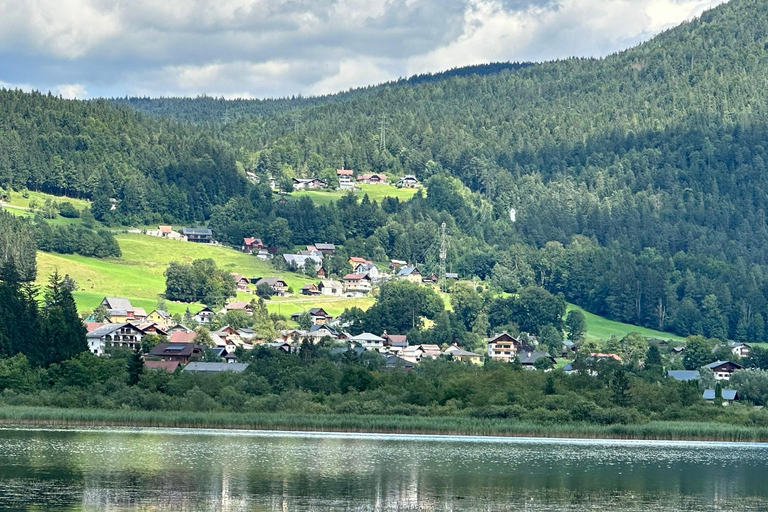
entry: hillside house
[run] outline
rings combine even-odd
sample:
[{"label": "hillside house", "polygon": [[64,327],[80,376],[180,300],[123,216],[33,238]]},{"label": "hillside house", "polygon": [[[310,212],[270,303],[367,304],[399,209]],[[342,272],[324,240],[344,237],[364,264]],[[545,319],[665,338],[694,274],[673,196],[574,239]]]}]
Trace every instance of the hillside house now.
[{"label": "hillside house", "polygon": [[141,346],[141,341],[145,333],[139,328],[129,323],[110,323],[103,324],[86,333],[86,339],[89,351],[96,355],[104,355],[108,347],[121,347],[135,350]]},{"label": "hillside house", "polygon": [[323,259],[321,255],[284,254],[283,257],[289,269],[296,270],[305,271],[307,264],[312,265],[315,272],[322,267]]},{"label": "hillside house", "polygon": [[310,341],[315,344],[319,343],[323,338],[328,337],[332,339],[340,339],[342,336],[340,332],[336,329],[327,324],[314,324],[307,335],[307,337]]},{"label": "hillside house", "polygon": [[387,184],[387,178],[385,174],[363,174],[357,177],[357,183],[362,184]]},{"label": "hillside house", "polygon": [[168,328],[174,324],[173,318],[167,311],[163,310],[156,309],[146,316],[145,321],[152,322],[162,326],[164,328]]},{"label": "hillside house", "polygon": [[396,270],[402,267],[403,267],[407,266],[407,262],[402,260],[392,259],[390,261],[390,267],[392,270]]},{"label": "hillside house", "polygon": [[535,369],[535,364],[538,360],[543,359],[547,359],[553,366],[555,363],[555,358],[549,354],[544,352],[536,351],[521,351],[523,352],[518,352],[517,356],[518,360],[525,369]]},{"label": "hillside house", "polygon": [[157,230],[147,230],[145,233],[150,236],[153,236],[172,240],[187,241],[187,238],[183,234],[173,230],[172,226],[166,225],[160,225]]},{"label": "hillside house", "polygon": [[237,291],[241,292],[252,293],[249,287],[250,283],[249,279],[246,276],[234,273],[232,273],[236,285]]},{"label": "hillside house", "polygon": [[341,168],[336,171],[340,190],[351,190],[354,188],[354,184],[352,180],[353,175],[353,171]]},{"label": "hillside house", "polygon": [[305,285],[301,288],[300,292],[302,295],[313,296],[320,295],[320,292],[317,286],[318,285],[312,284],[314,283],[310,283]]},{"label": "hillside house", "polygon": [[105,307],[112,323],[137,322],[144,321],[147,316],[144,308],[134,307],[128,299],[120,297],[104,297],[101,302],[100,305]]},{"label": "hillside house", "polygon": [[394,348],[403,349],[408,346],[407,339],[407,335],[388,334],[385,330],[381,336],[385,341],[385,346]]},{"label": "hillside house", "polygon": [[533,352],[533,348],[527,344],[503,331],[501,334],[497,334],[487,340],[488,350],[488,357],[497,360],[508,362],[512,361],[516,357],[519,352]]},{"label": "hillside house", "polygon": [[444,351],[444,355],[451,356],[452,359],[457,361],[468,362],[474,364],[482,364],[483,360],[483,356],[479,354],[472,352],[467,351],[462,349],[455,344],[453,344]]},{"label": "hillside house", "polygon": [[[722,389],[721,392],[722,405],[728,405],[739,399],[737,391],[733,389]],[[716,397],[716,389],[707,389],[702,393],[702,398],[709,403],[715,403]]]},{"label": "hillside house", "polygon": [[282,297],[289,295],[288,290],[288,286],[286,282],[280,278],[276,277],[270,277],[266,278],[259,278],[255,283],[257,287],[261,284],[265,283],[270,286],[274,294],[274,295]]},{"label": "hillside house", "polygon": [[667,377],[674,380],[683,381],[687,382],[700,379],[700,372],[697,370],[669,370],[667,373]]},{"label": "hillside house", "polygon": [[160,343],[151,350],[149,355],[153,357],[157,357],[164,361],[177,361],[182,364],[188,364],[191,357],[198,357],[203,353],[203,348],[193,343]]},{"label": "hillside house", "polygon": [[253,306],[250,302],[242,301],[233,301],[226,304],[224,308],[220,312],[221,314],[225,314],[230,311],[242,311],[249,315],[253,315]]},{"label": "hillside house", "polygon": [[746,357],[749,355],[751,347],[748,344],[739,342],[729,342],[728,347],[733,354],[741,358]]},{"label": "hillside house", "polygon": [[355,274],[361,274],[366,275],[375,281],[380,278],[381,274],[377,266],[371,262],[369,261],[363,263],[359,263],[355,266],[354,271]]},{"label": "hillside house", "polygon": [[397,275],[398,278],[402,278],[410,282],[417,283],[422,283],[422,276],[418,269],[414,266],[406,266],[401,268]]},{"label": "hillside house", "polygon": [[458,281],[459,279],[458,273],[445,272],[445,277],[447,280]]},{"label": "hillside house", "polygon": [[209,244],[213,241],[212,234],[212,230],[205,228],[182,228],[182,234],[187,237],[187,241],[195,243]]},{"label": "hillside house", "polygon": [[335,244],[329,243],[316,243],[313,247],[318,251],[325,255],[331,255],[335,254],[336,248]]},{"label": "hillside house", "polygon": [[421,186],[421,183],[417,180],[415,176],[411,175],[406,175],[398,180],[395,185],[398,188],[417,188]]},{"label": "hillside house", "polygon": [[364,274],[348,274],[344,276],[344,281],[345,293],[354,296],[362,296],[370,292],[372,287],[372,282],[370,277]]},{"label": "hillside house", "polygon": [[705,366],[712,370],[717,381],[728,381],[734,372],[743,368],[744,367],[731,361],[717,361]]},{"label": "hillside house", "polygon": [[195,313],[194,318],[195,322],[199,324],[205,324],[210,323],[214,316],[215,316],[215,312],[207,306]]},{"label": "hillside house", "polygon": [[292,178],[293,188],[298,191],[308,189],[324,189],[328,187],[328,183],[318,178],[301,179],[299,178]]},{"label": "hillside house", "polygon": [[265,248],[260,238],[244,238],[243,243],[241,247],[242,252],[247,254],[251,254]]},{"label": "hillside house", "polygon": [[318,290],[321,295],[330,296],[342,296],[344,292],[344,286],[341,282],[333,280],[322,280],[318,285]]},{"label": "hillside house", "polygon": [[356,336],[351,337],[350,340],[353,344],[356,344],[370,351],[374,351],[383,352],[385,340],[382,338],[371,333],[366,332]]},{"label": "hillside house", "polygon": [[197,335],[196,333],[192,331],[187,332],[179,331],[171,333],[169,340],[172,343],[193,343]]},{"label": "hillside house", "polygon": [[[306,312],[310,317],[314,325],[320,325],[330,323],[333,319],[333,317],[327,314],[327,312],[322,308],[316,308],[318,307],[310,309]],[[297,321],[304,313],[293,313],[290,318],[293,321]]]}]

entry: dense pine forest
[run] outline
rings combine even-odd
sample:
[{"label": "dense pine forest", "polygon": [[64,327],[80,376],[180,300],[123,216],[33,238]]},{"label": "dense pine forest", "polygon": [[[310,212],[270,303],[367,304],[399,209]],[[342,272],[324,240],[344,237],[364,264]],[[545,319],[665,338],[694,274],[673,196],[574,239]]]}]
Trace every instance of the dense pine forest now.
[{"label": "dense pine forest", "polygon": [[[349,253],[373,259],[402,258],[435,272],[439,225],[446,222],[450,236],[449,269],[510,293],[538,285],[593,312],[614,319],[688,335],[759,341],[768,340],[768,231],[765,218],[768,207],[768,93],[765,86],[768,67],[768,0],[734,0],[636,47],[603,59],[572,59],[533,65],[500,64],[404,80],[327,97],[228,101],[209,98],[77,102],[12,91],[0,91],[0,187],[33,189],[92,198],[95,218],[107,224],[205,221],[223,243],[237,244],[243,236],[258,236],[278,248],[324,240],[344,245]],[[267,186],[248,184],[244,170],[284,180],[294,176],[326,176],[342,166],[360,172],[381,171],[392,176],[415,174],[426,187],[409,202],[344,199],[328,206],[316,206],[307,199],[278,204]],[[117,198],[117,209],[111,212],[108,199]],[[509,208],[517,210],[516,222],[510,222]]]}]

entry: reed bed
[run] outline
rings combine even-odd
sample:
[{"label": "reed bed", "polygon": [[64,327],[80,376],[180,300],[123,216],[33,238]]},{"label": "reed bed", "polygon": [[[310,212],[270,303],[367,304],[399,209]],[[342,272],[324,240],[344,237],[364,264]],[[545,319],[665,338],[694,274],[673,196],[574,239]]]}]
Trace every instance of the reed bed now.
[{"label": "reed bed", "polygon": [[696,440],[742,442],[768,442],[768,428],[699,422],[655,422],[625,425],[606,425],[575,423],[548,425],[504,419],[488,419],[464,417],[326,415],[268,413],[210,413],[178,411],[152,411],[73,409],[18,406],[2,406],[0,410],[0,424],[42,426],[120,426],[305,431],[334,432],[466,435],[483,436],[510,436],[632,439],[637,440]]}]

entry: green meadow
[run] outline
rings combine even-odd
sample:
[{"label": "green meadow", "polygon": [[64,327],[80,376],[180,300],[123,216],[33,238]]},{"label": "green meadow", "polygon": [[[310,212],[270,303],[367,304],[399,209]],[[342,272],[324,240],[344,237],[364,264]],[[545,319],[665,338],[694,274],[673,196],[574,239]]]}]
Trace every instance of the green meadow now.
[{"label": "green meadow", "polygon": [[[380,202],[386,197],[393,197],[398,198],[402,201],[406,201],[415,195],[417,189],[407,188],[398,188],[392,185],[359,185],[360,189],[354,192],[360,198],[367,194],[370,200],[374,200]],[[296,198],[304,196],[310,197],[315,203],[326,205],[343,197],[349,191],[339,190],[332,191],[324,190],[304,190],[291,193],[289,197]]]},{"label": "green meadow", "polygon": [[622,338],[631,332],[639,332],[643,337],[657,338],[663,340],[681,341],[685,338],[673,334],[610,320],[590,313],[572,304],[567,304],[567,311],[574,310],[580,310],[585,316],[587,324],[586,339],[601,342],[609,340],[612,335]]}]

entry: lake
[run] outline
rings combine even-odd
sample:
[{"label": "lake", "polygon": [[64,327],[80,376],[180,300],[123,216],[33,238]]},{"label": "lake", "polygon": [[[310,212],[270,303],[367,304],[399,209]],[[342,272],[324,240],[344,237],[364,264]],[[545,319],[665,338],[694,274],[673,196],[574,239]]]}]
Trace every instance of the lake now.
[{"label": "lake", "polygon": [[569,440],[368,434],[325,434],[212,430],[107,428],[99,429],[26,429],[4,428],[0,430],[0,509],[115,510],[397,511],[509,510],[542,511],[715,511],[768,509],[768,445],[712,443]]}]

